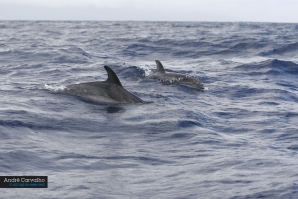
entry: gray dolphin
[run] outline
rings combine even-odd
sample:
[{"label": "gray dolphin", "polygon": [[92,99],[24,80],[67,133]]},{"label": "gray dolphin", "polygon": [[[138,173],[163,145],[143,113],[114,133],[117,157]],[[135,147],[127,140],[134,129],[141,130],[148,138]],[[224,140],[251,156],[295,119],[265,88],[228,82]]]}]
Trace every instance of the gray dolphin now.
[{"label": "gray dolphin", "polygon": [[84,99],[100,103],[109,104],[113,104],[136,103],[143,103],[143,101],[129,92],[125,89],[123,87],[115,72],[109,67],[108,66],[104,66],[105,70],[106,70],[108,75],[108,79],[105,81],[88,82],[86,83],[74,84],[66,86],[65,92],[69,94],[78,96],[83,98]]},{"label": "gray dolphin", "polygon": [[157,67],[156,72],[146,77],[146,78],[151,79],[158,80],[164,83],[165,84],[176,84],[183,85],[188,87],[193,88],[200,90],[204,90],[204,86],[196,79],[186,75],[177,73],[166,73],[164,68],[162,64],[159,60],[155,60]]}]

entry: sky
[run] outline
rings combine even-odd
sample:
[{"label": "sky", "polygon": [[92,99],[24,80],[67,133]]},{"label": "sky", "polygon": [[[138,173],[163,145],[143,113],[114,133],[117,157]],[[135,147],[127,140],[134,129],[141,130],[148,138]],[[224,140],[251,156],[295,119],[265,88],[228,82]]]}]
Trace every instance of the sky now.
[{"label": "sky", "polygon": [[0,20],[84,20],[107,21],[204,21],[227,22],[236,22],[240,21],[251,22],[275,22],[298,23],[298,0],[0,0]]}]

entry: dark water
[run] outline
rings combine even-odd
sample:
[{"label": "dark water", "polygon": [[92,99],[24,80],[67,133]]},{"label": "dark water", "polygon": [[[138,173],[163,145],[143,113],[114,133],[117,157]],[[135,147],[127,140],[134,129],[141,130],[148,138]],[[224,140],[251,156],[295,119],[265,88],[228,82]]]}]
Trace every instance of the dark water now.
[{"label": "dark water", "polygon": [[[0,175],[47,175],[49,179],[48,189],[1,189],[1,198],[86,198],[229,198],[233,199],[252,198],[298,198],[298,78],[298,24],[242,23],[114,22],[70,22],[0,21]],[[89,103],[75,97],[56,93],[69,84],[93,81],[104,81],[107,77],[103,65],[109,65],[118,75],[125,88],[142,99],[154,103],[141,105],[101,105]],[[146,81],[142,79],[154,71],[156,58],[162,62],[166,70],[187,74],[200,80],[209,90],[202,92],[178,85],[163,85],[159,82]]]}]

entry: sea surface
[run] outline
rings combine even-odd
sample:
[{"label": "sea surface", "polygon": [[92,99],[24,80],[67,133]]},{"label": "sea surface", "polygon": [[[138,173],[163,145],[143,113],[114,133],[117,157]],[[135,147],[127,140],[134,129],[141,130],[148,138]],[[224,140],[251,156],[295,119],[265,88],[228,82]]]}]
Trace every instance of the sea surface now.
[{"label": "sea surface", "polygon": [[[1,189],[0,198],[174,198],[230,199],[271,198],[294,199],[298,197],[298,24],[247,23],[170,22],[37,21],[0,21],[0,176],[48,176],[48,188],[34,189],[25,188]],[[107,75],[103,65],[109,65],[117,74],[123,86],[139,98],[152,103],[124,105],[109,105],[90,103],[73,96],[59,93],[66,85],[85,82],[107,80]],[[157,81],[149,81],[143,78],[156,71],[155,60],[161,60],[167,72],[181,73],[197,78],[207,88],[204,92],[178,85],[165,85]]]}]

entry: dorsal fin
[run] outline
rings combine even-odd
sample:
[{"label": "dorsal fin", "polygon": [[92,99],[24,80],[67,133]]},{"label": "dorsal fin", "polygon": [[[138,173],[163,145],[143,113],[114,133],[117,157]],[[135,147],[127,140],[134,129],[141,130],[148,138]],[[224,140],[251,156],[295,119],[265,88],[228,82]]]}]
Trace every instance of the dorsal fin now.
[{"label": "dorsal fin", "polygon": [[106,66],[104,66],[104,67],[108,74],[108,79],[106,80],[107,82],[116,84],[122,86],[122,85],[116,74],[110,67]]},{"label": "dorsal fin", "polygon": [[162,64],[159,60],[155,60],[157,67],[157,72],[165,73],[165,72],[164,68]]}]

